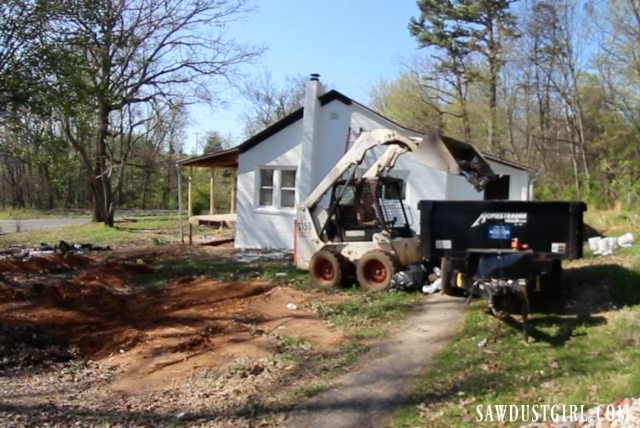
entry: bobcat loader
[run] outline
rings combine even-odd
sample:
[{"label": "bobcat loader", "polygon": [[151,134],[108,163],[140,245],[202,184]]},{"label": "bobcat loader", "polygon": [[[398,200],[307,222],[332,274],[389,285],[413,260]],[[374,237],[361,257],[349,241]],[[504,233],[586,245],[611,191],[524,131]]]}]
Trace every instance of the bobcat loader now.
[{"label": "bobcat loader", "polygon": [[[394,130],[376,129],[361,134],[350,148],[320,182],[303,203],[298,206],[294,255],[297,268],[309,271],[314,285],[320,287],[332,287],[342,285],[355,276],[361,287],[368,290],[385,290],[389,285],[392,277],[397,270],[421,260],[418,238],[410,226],[402,194],[403,180],[388,175],[400,155],[410,152],[413,160],[430,167],[454,174],[462,175],[480,192],[495,176],[486,160],[472,145],[431,133],[425,134],[422,139],[407,137]],[[356,174],[368,152],[381,145],[387,148],[360,177]],[[328,207],[323,207],[321,202],[329,197]]]}]

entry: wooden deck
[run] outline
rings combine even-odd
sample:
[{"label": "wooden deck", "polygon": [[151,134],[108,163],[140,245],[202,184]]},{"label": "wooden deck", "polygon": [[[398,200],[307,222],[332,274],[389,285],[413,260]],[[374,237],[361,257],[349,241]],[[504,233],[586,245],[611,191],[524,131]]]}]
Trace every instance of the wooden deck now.
[{"label": "wooden deck", "polygon": [[189,224],[195,226],[203,225],[215,227],[221,227],[234,228],[237,221],[237,214],[226,214],[204,215],[193,216],[189,218]]}]

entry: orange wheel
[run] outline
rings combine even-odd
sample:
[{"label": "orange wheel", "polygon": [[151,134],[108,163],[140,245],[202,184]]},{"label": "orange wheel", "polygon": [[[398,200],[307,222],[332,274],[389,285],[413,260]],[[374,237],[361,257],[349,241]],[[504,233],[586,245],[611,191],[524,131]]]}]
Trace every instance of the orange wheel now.
[{"label": "orange wheel", "polygon": [[343,270],[340,256],[328,250],[321,250],[314,254],[310,262],[310,272],[313,285],[322,288],[329,288],[338,286],[342,284],[343,276]]},{"label": "orange wheel", "polygon": [[379,291],[387,289],[396,270],[394,260],[387,254],[379,250],[373,250],[364,254],[357,265],[357,276],[358,282],[363,289],[374,291]]}]

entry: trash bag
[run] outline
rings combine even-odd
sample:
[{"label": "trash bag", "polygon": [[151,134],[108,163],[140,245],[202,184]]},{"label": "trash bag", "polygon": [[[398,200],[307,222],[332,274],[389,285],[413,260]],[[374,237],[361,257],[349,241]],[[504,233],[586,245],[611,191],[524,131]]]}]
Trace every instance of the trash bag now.
[{"label": "trash bag", "polygon": [[417,264],[408,265],[405,270],[397,272],[391,279],[389,287],[389,291],[405,291],[403,292],[419,290],[425,280],[426,275],[426,271],[421,263],[415,263]]}]

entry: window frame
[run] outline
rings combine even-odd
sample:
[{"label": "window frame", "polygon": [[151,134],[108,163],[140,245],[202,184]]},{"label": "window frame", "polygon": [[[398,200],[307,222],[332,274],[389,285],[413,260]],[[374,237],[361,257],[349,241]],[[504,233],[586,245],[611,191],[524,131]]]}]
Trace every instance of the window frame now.
[{"label": "window frame", "polygon": [[[298,176],[297,175],[297,168],[294,166],[261,165],[256,168],[255,177],[255,194],[254,205],[256,209],[267,211],[294,211],[296,204]],[[294,187],[283,186],[284,171],[294,171]],[[270,189],[272,192],[271,204],[267,205],[261,204],[261,193],[263,189]],[[283,191],[293,191],[293,206],[283,206]],[[262,175],[265,170],[272,171],[272,186],[263,186],[262,181]]]}]

